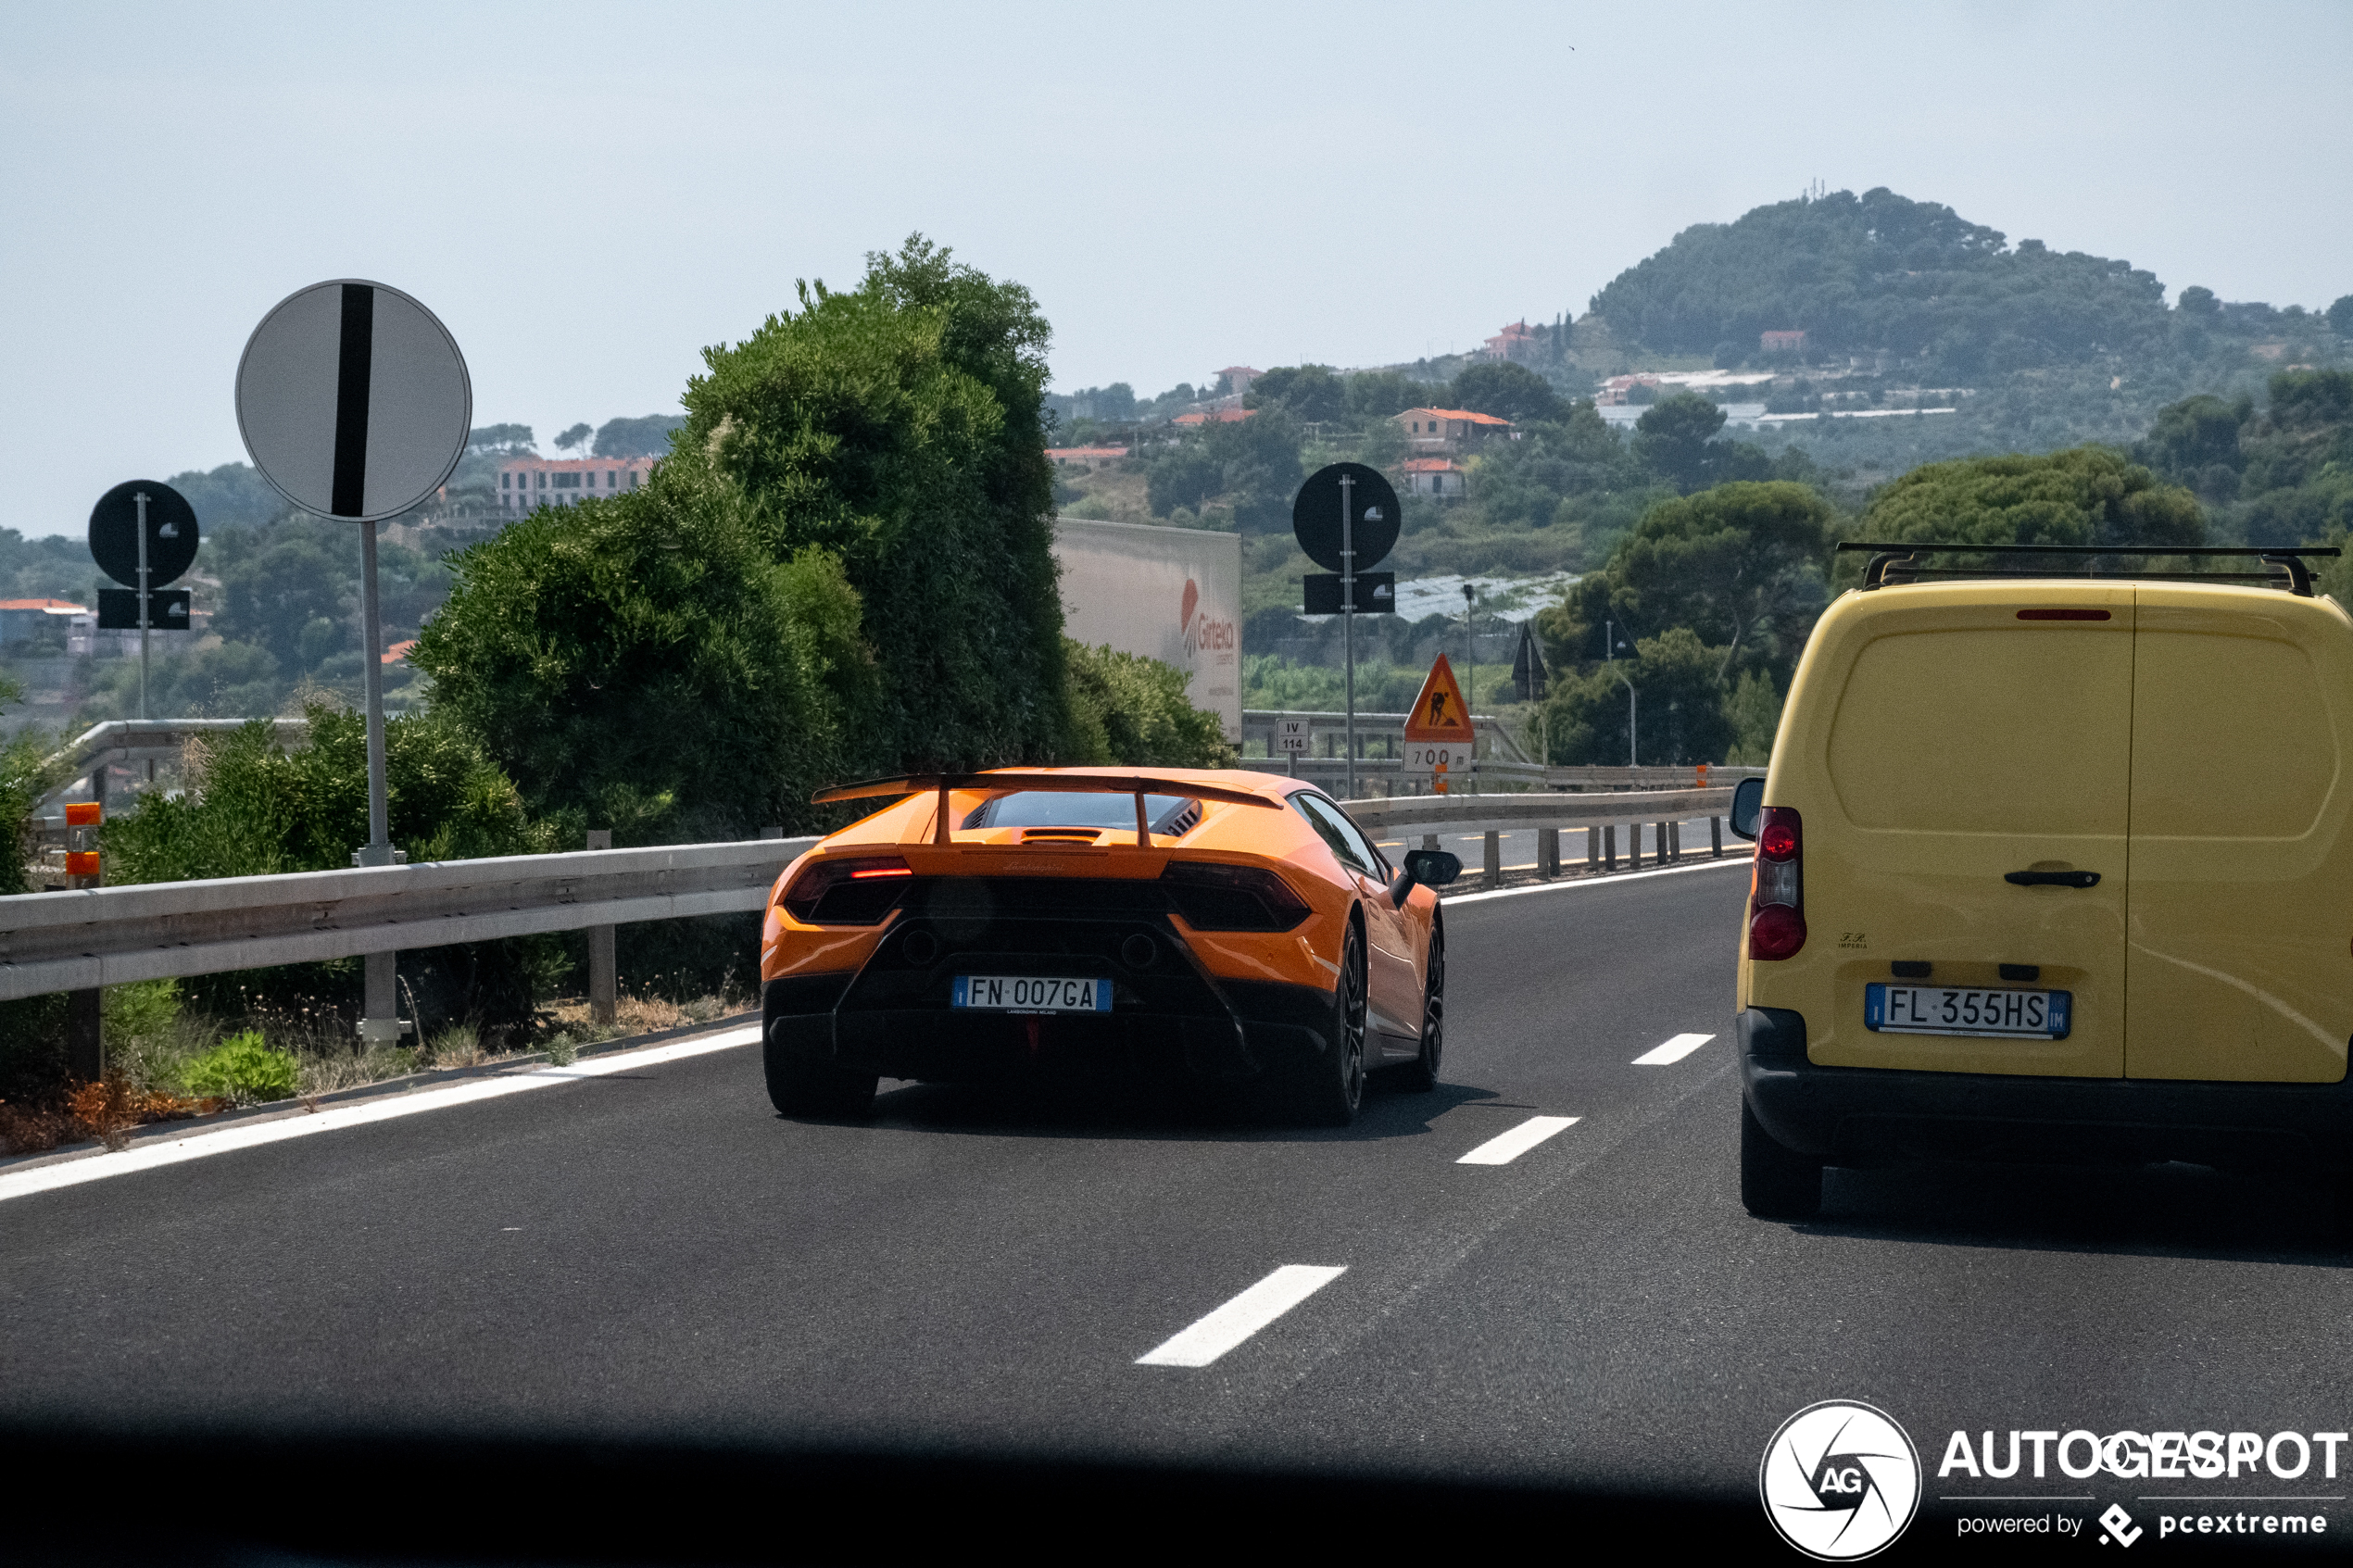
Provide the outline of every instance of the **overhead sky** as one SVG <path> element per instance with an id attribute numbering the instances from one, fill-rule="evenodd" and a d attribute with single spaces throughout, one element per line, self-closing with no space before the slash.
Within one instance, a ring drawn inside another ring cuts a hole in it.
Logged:
<path id="1" fill-rule="evenodd" d="M 2352 5 L 1742 5 L 1186 4 L 1131 6 L 650 4 L 47 6 L 0 9 L 0 523 L 31 534 L 78 531 L 108 484 L 242 459 L 230 392 L 244 339 L 273 302 L 316 279 L 369 276 L 409 291 L 443 317 L 470 360 L 477 421 L 521 420 L 548 438 L 572 422 L 673 409 L 703 345 L 738 339 L 793 301 L 796 279 L 854 282 L 865 253 L 921 230 L 988 272 L 1028 284 L 1052 322 L 1058 388 L 1126 381 L 1145 395 L 1236 363 L 1377 364 L 1471 347 L 1506 320 L 1580 311 L 1603 283 L 1693 222 L 1725 220 L 1821 180 L 1832 190 L 1887 186 L 2021 238 L 2128 258 L 2178 288 L 2318 307 L 2353 290 Z"/>

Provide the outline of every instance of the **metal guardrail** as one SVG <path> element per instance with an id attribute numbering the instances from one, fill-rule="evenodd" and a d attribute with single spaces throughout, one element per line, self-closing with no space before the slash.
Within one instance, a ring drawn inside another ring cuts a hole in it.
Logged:
<path id="1" fill-rule="evenodd" d="M 1344 734 L 1349 716 L 1338 710 L 1281 710 L 1246 709 L 1242 721 L 1242 738 L 1265 737 L 1271 751 L 1278 720 L 1303 721 L 1309 735 Z M 1532 763 L 1518 735 L 1495 716 L 1472 714 L 1476 734 L 1490 741 L 1489 751 L 1500 761 Z M 1402 743 L 1403 727 L 1410 715 L 1403 712 L 1358 712 L 1353 717 L 1360 744 L 1387 745 L 1392 741 Z M 1344 757 L 1319 759 L 1344 763 Z M 1368 759 L 1359 759 L 1360 773 Z"/>
<path id="2" fill-rule="evenodd" d="M 1590 791 L 1699 787 L 1703 771 L 1695 767 L 1549 766 L 1479 759 L 1475 767 L 1464 764 L 1449 775 L 1453 793 L 1491 792 Z M 1345 777 L 1345 758 L 1301 759 L 1294 766 L 1279 759 L 1243 759 L 1240 767 L 1305 778 L 1330 786 Z M 1370 759 L 1356 762 L 1357 779 L 1396 780 L 1408 786 L 1425 785 L 1431 776 L 1428 769 L 1411 768 L 1396 759 Z M 1709 765 L 1704 771 L 1707 784 L 1766 774 L 1764 767 Z"/>
<path id="3" fill-rule="evenodd" d="M 0 999 L 550 932 L 762 909 L 774 878 L 817 840 L 799 838 L 523 856 L 31 894 L 0 899 Z"/>
<path id="4" fill-rule="evenodd" d="M 1673 821 L 1728 813 L 1733 791 L 1728 787 L 1582 795 L 1540 791 L 1499 795 L 1404 797 L 1346 802 L 1348 813 L 1369 834 L 1385 839 L 1417 834 L 1503 833 L 1533 829 L 1569 829 Z"/>
<path id="5" fill-rule="evenodd" d="M 498 858 L 38 893 L 0 899 L 0 999 L 499 938 L 761 909 L 776 877 L 818 840 L 809 837 Z M 1671 821 L 1728 811 L 1731 790 L 1712 788 L 1584 794 L 1535 790 L 1513 794 L 1360 799 L 1346 804 L 1360 824 L 1379 838 L 1413 833 L 1493 833 Z"/>
<path id="6" fill-rule="evenodd" d="M 45 765 L 57 769 L 61 782 L 44 795 L 34 809 L 34 815 L 59 818 L 63 798 L 80 792 L 96 771 L 119 765 L 179 760 L 188 741 L 200 734 L 233 733 L 253 721 L 244 719 L 109 720 L 94 725 L 45 759 Z M 298 742 L 308 728 L 307 720 L 280 718 L 272 721 L 282 746 Z"/>

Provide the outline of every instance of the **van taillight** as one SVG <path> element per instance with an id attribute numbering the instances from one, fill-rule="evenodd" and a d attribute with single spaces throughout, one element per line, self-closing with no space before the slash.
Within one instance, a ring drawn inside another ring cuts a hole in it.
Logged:
<path id="1" fill-rule="evenodd" d="M 1802 899 L 1802 832 L 1799 813 L 1790 807 L 1763 807 L 1757 833 L 1749 935 L 1749 956 L 1754 960 L 1777 960 L 1793 957 L 1804 946 L 1806 935 Z"/>

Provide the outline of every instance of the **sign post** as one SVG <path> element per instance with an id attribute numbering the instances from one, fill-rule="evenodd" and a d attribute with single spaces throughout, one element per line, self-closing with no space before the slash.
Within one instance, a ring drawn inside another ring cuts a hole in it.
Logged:
<path id="1" fill-rule="evenodd" d="M 133 590 L 131 596 L 107 589 L 100 594 L 99 626 L 109 629 L 137 628 L 141 633 L 138 718 L 148 718 L 149 633 L 159 617 L 187 627 L 186 592 L 160 596 L 153 590 L 180 577 L 193 562 L 198 544 L 198 522 L 188 502 L 170 486 L 150 481 L 132 481 L 114 486 L 100 498 L 90 518 L 89 537 L 93 558 L 106 573 Z"/>
<path id="2" fill-rule="evenodd" d="M 1346 794 L 1353 799 L 1356 790 L 1353 675 L 1353 616 L 1360 612 L 1355 588 L 1367 576 L 1360 569 L 1378 564 L 1393 546 L 1399 532 L 1400 509 L 1393 489 L 1378 470 L 1357 463 L 1330 464 L 1307 479 L 1294 501 L 1294 532 L 1303 551 L 1318 564 L 1338 574 L 1337 611 L 1344 617 Z M 1311 575 L 1305 584 L 1309 613 L 1317 611 L 1318 580 Z M 1389 607 L 1393 608 L 1393 581 Z"/>
<path id="3" fill-rule="evenodd" d="M 422 304 L 400 291 L 365 280 L 332 280 L 299 290 L 268 312 L 246 344 L 236 377 L 239 428 L 255 468 L 292 504 L 310 514 L 355 521 L 360 531 L 370 840 L 353 858 L 360 866 L 389 866 L 401 859 L 389 842 L 382 685 L 382 643 L 377 573 L 377 523 L 417 508 L 444 484 L 465 450 L 472 413 L 470 379 L 461 354 L 446 328 Z M 401 1032 L 395 1002 L 395 954 L 368 954 L 360 1039 L 369 1043 L 396 1043 Z"/>

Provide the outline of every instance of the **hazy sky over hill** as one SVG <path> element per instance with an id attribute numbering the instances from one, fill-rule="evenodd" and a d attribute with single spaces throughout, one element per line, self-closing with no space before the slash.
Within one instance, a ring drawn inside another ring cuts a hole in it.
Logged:
<path id="1" fill-rule="evenodd" d="M 81 531 L 93 500 L 114 481 L 241 459 L 230 383 L 246 332 L 278 298 L 321 277 L 369 275 L 412 292 L 444 318 L 469 357 L 479 421 L 522 420 L 540 432 L 673 408 L 701 345 L 743 337 L 805 277 L 854 282 L 864 253 L 921 229 L 985 270 L 1029 284 L 1055 326 L 1058 387 L 1126 380 L 1147 395 L 1231 363 L 1378 363 L 1469 347 L 1506 320 L 1582 310 L 1594 290 L 1686 226 L 1796 194 L 1809 180 L 1943 202 L 2011 237 L 2110 255 L 2233 298 L 2321 307 L 2353 289 L 2353 122 L 2343 68 L 2353 56 L 2353 6 L 1160 6 L 408 4 L 11 6 L 0 23 L 0 345 L 1 523 L 31 533 Z"/>

